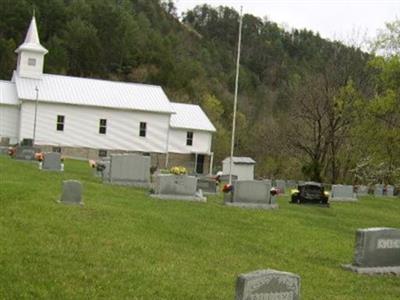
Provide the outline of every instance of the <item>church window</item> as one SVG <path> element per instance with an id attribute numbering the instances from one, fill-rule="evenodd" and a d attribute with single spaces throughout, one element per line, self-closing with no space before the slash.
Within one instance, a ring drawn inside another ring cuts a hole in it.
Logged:
<path id="1" fill-rule="evenodd" d="M 99 133 L 102 134 L 106 134 L 107 124 L 107 120 L 105 119 L 100 119 L 99 124 Z"/>
<path id="2" fill-rule="evenodd" d="M 193 145 L 193 132 L 188 131 L 187 133 L 186 144 L 186 145 L 191 146 Z"/>
<path id="3" fill-rule="evenodd" d="M 140 122 L 140 126 L 139 135 L 142 137 L 146 137 L 146 130 L 147 126 L 146 122 Z"/>
<path id="4" fill-rule="evenodd" d="M 63 115 L 57 115 L 57 123 L 56 125 L 57 131 L 64 131 L 65 116 Z"/>

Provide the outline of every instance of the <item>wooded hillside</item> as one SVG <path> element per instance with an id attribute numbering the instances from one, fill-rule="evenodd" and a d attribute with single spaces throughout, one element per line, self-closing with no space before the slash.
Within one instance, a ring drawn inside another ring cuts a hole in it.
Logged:
<path id="1" fill-rule="evenodd" d="M 273 22 L 245 14 L 243 21 L 243 33 L 237 123 L 238 128 L 235 155 L 252 156 L 257 162 L 256 169 L 258 176 L 276 178 L 310 179 L 331 182 L 384 182 L 393 183 L 400 178 L 400 62 L 397 54 L 385 58 L 377 57 L 337 42 L 328 41 L 307 30 L 286 31 Z M 235 10 L 225 7 L 214 8 L 204 5 L 189 11 L 179 20 L 172 2 L 153 0 L 35 0 L 0 0 L 0 78 L 9 80 L 16 65 L 15 49 L 22 42 L 35 7 L 41 42 L 49 51 L 45 63 L 45 72 L 117 80 L 158 84 L 162 86 L 171 100 L 200 104 L 218 129 L 213 142 L 216 163 L 229 155 L 231 122 L 239 14 Z M 400 27 L 395 21 L 394 26 Z"/>

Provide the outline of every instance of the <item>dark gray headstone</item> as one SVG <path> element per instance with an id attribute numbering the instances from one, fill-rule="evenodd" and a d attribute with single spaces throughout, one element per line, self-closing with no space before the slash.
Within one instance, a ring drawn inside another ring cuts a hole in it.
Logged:
<path id="1" fill-rule="evenodd" d="M 45 170 L 49 170 L 60 171 L 61 169 L 61 154 L 57 152 L 52 152 L 48 153 L 45 153 L 42 165 L 42 169 Z"/>
<path id="2" fill-rule="evenodd" d="M 236 284 L 236 300 L 254 300 L 258 299 L 279 300 L 296 300 L 300 299 L 300 276 L 292 273 L 278 271 L 270 269 L 265 270 L 261 270 L 239 275 Z"/>
<path id="3" fill-rule="evenodd" d="M 369 228 L 367 229 L 359 229 L 356 233 L 356 244 L 355 255 L 353 264 L 343 265 L 344 268 L 358 273 L 372 275 L 386 274 L 391 275 L 400 275 L 400 229 L 388 228 Z"/>
<path id="4" fill-rule="evenodd" d="M 35 148 L 34 148 L 30 146 L 20 146 L 16 147 L 16 152 L 15 157 L 16 159 L 25 160 L 35 160 L 35 155 L 36 151 Z"/>
<path id="5" fill-rule="evenodd" d="M 65 180 L 67 181 L 63 181 L 62 194 L 61 198 L 61 202 L 67 204 L 83 204 L 82 201 L 82 194 L 83 188 L 82 190 L 82 185 L 79 181 L 75 180 Z"/>
<path id="6" fill-rule="evenodd" d="M 384 195 L 384 185 L 380 184 L 376 184 L 374 190 L 374 196 L 380 197 Z"/>
<path id="7" fill-rule="evenodd" d="M 276 202 L 276 197 L 271 195 L 271 185 L 267 181 L 263 180 L 239 180 L 233 182 L 233 191 L 224 194 L 224 201 L 226 205 L 251 208 L 260 208 L 265 209 L 278 208 L 278 204 Z"/>
<path id="8" fill-rule="evenodd" d="M 217 189 L 216 180 L 212 178 L 198 178 L 197 183 L 197 190 L 199 190 L 201 189 L 204 194 L 215 194 L 217 193 Z"/>
<path id="9" fill-rule="evenodd" d="M 370 228 L 366 229 L 359 229 L 356 233 L 356 247 L 355 252 L 354 265 L 362 267 L 373 267 L 396 266 L 400 266 L 400 229 L 388 228 Z"/>

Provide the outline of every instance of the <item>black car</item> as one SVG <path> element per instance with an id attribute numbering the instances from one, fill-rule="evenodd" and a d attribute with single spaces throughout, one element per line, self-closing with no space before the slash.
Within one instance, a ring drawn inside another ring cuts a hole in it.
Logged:
<path id="1" fill-rule="evenodd" d="M 328 205 L 329 195 L 328 193 L 324 191 L 324 187 L 321 183 L 313 182 L 306 182 L 302 184 L 299 184 L 297 189 L 292 190 L 291 195 L 291 203 L 299 203 L 297 204 L 306 203 L 312 203 Z"/>

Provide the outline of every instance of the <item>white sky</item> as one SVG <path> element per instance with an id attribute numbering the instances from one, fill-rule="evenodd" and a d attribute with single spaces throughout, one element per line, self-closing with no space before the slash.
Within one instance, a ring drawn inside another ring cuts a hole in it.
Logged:
<path id="1" fill-rule="evenodd" d="M 390 22 L 400 18 L 400 0 L 308 0 L 210 0 L 175 0 L 175 4 L 178 9 L 179 14 L 198 5 L 206 3 L 215 6 L 222 5 L 232 7 L 239 11 L 241 6 L 243 6 L 243 12 L 255 15 L 262 18 L 266 16 L 269 20 L 277 23 L 287 29 L 295 28 L 299 29 L 306 28 L 315 32 L 319 32 L 322 37 L 334 40 L 339 40 L 359 46 L 365 39 L 370 40 L 376 36 L 377 30 L 385 28 L 385 22 Z"/>

